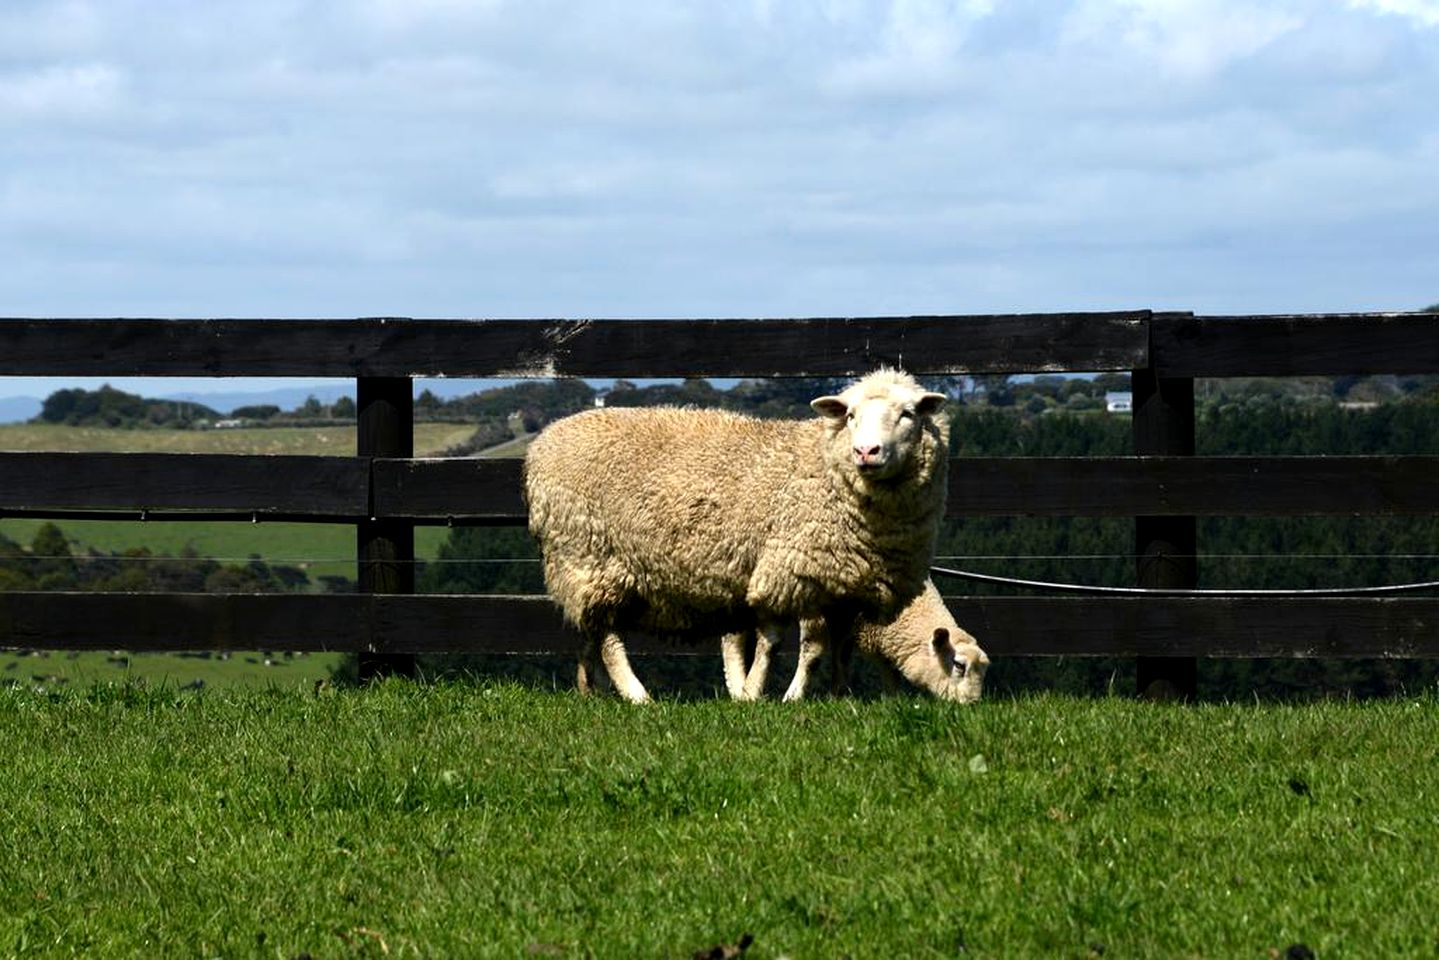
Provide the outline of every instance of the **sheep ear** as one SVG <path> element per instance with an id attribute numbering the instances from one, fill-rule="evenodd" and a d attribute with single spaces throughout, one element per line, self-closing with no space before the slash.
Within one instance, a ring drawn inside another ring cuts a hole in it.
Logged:
<path id="1" fill-rule="evenodd" d="M 957 676 L 963 678 L 967 672 L 967 666 L 964 660 L 960 658 L 957 651 L 951 643 L 948 630 L 944 628 L 935 628 L 932 639 L 932 645 L 935 653 L 940 662 L 944 672 L 952 677 Z"/>
<path id="2" fill-rule="evenodd" d="M 834 419 L 840 419 L 846 416 L 848 412 L 848 406 L 839 396 L 822 396 L 811 401 L 811 406 L 814 411 L 824 416 Z"/>
<path id="3" fill-rule="evenodd" d="M 927 416 L 931 415 L 940 409 L 948 398 L 943 393 L 925 392 L 915 406 L 917 413 L 922 416 Z"/>

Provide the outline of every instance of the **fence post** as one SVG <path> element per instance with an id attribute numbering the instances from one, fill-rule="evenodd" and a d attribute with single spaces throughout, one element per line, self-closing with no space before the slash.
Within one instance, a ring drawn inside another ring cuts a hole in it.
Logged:
<path id="1" fill-rule="evenodd" d="M 408 377 L 360 377 L 357 381 L 357 454 L 361 457 L 413 457 L 413 383 Z M 366 517 L 357 526 L 358 588 L 361 593 L 412 593 L 414 589 L 414 547 L 413 524 L 407 521 Z M 414 654 L 381 654 L 361 652 L 359 656 L 359 679 L 364 683 L 385 675 L 415 676 L 416 670 Z"/>
<path id="2" fill-rule="evenodd" d="M 1160 378 L 1152 366 L 1133 370 L 1132 381 L 1134 453 L 1139 456 L 1193 456 L 1195 452 L 1195 407 L 1193 378 Z M 1194 588 L 1197 584 L 1197 523 L 1193 516 L 1136 516 L 1137 584 L 1142 587 L 1163 588 Z M 1192 657 L 1154 657 L 1137 657 L 1136 683 L 1139 696 L 1152 699 L 1193 698 L 1197 691 L 1197 660 Z"/>

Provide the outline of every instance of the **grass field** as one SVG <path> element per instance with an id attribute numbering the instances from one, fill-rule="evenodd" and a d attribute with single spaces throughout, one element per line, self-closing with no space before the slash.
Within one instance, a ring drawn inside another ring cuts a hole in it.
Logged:
<path id="1" fill-rule="evenodd" d="M 15 956 L 526 957 L 686 957 L 753 935 L 747 957 L 1284 957 L 1303 943 L 1318 957 L 1433 957 L 1439 937 L 1439 888 L 1430 882 L 1439 823 L 1439 700 L 1182 707 L 1046 696 L 960 706 L 924 700 L 738 704 L 722 701 L 661 702 L 644 708 L 513 686 L 390 683 L 366 689 L 197 693 L 109 686 L 83 692 L 0 691 L 0 741 L 7 744 L 7 776 L 0 778 L 0 954 Z"/>
<path id="2" fill-rule="evenodd" d="M 180 556 L 188 547 L 201 556 L 238 564 L 256 555 L 272 563 L 296 565 L 305 569 L 313 583 L 326 574 L 355 578 L 356 535 L 353 526 L 272 522 L 248 523 L 106 520 L 64 520 L 57 523 L 72 542 L 72 550 L 79 553 L 91 547 L 107 553 L 145 545 L 157 556 Z M 416 557 L 431 560 L 449 532 L 442 526 L 416 527 L 415 536 Z M 10 518 L 0 520 L 0 533 L 18 543 L 29 544 L 44 520 Z"/>
<path id="3" fill-rule="evenodd" d="M 341 525 L 284 523 L 211 523 L 108 521 L 65 521 L 62 526 L 77 547 L 116 552 L 137 546 L 149 547 L 156 555 L 176 556 L 190 547 L 203 557 L 244 560 L 255 554 L 273 563 L 305 564 L 313 581 L 324 575 L 354 576 L 355 535 L 352 528 Z M 168 430 L 123 430 L 26 424 L 0 424 L 0 450 L 72 452 L 147 452 L 324 455 L 355 455 L 355 430 L 351 427 L 249 429 L 194 431 Z M 463 442 L 474 430 L 466 424 L 416 423 L 415 445 L 418 456 L 430 456 Z M 11 518 L 0 520 L 0 534 L 27 545 L 43 521 Z M 421 527 L 416 529 L 416 553 L 419 558 L 432 558 L 447 534 L 442 527 Z"/>
<path id="4" fill-rule="evenodd" d="M 538 433 L 528 433 L 509 441 L 483 450 L 477 455 L 483 458 L 520 458 L 524 457 L 530 445 L 538 435 Z"/>
<path id="5" fill-rule="evenodd" d="M 263 688 L 293 685 L 305 687 L 330 677 L 343 658 L 344 654 L 247 651 L 180 653 L 127 653 L 123 652 L 0 650 L 0 686 L 23 685 L 35 688 L 53 689 L 65 686 L 84 688 L 108 684 L 129 684 L 175 689 L 196 685 L 206 688 Z"/>
<path id="6" fill-rule="evenodd" d="M 355 531 L 344 525 L 284 523 L 200 523 L 116 520 L 60 521 L 77 555 L 92 549 L 114 554 L 136 547 L 147 547 L 155 556 L 179 556 L 188 550 L 227 563 L 241 563 L 255 555 L 273 563 L 301 566 L 317 586 L 323 576 L 355 577 Z M 120 661 L 106 653 L 51 653 L 38 658 L 26 653 L 0 650 L 0 683 L 15 679 L 30 685 L 82 684 L 131 680 L 182 685 L 200 680 L 210 686 L 262 687 L 280 680 L 279 675 L 305 681 L 328 675 L 340 655 L 315 655 L 299 659 L 272 658 L 273 667 L 264 667 L 264 657 L 256 652 L 238 653 L 226 661 L 167 654 L 135 654 Z M 126 452 L 355 455 L 354 427 L 289 428 L 192 431 L 170 430 L 123 430 L 26 424 L 0 424 L 0 450 L 75 452 Z M 417 423 L 415 445 L 419 456 L 434 455 L 467 440 L 474 427 L 463 424 Z M 20 544 L 29 544 L 44 520 L 0 518 L 0 534 Z M 415 535 L 416 556 L 432 560 L 448 532 L 442 527 L 417 527 Z"/>
<path id="7" fill-rule="evenodd" d="M 51 424 L 0 424 L 0 451 L 277 454 L 354 456 L 356 452 L 356 429 L 352 426 L 206 430 L 133 429 L 129 430 L 88 427 L 69 427 Z M 434 456 L 467 440 L 475 430 L 472 424 L 416 422 L 414 445 L 417 456 Z"/>
<path id="8" fill-rule="evenodd" d="M 301 566 L 318 587 L 321 576 L 355 577 L 355 534 L 352 527 L 317 524 L 275 523 L 203 523 L 116 521 L 63 521 L 59 524 L 71 542 L 74 553 L 82 554 L 92 547 L 105 553 L 120 552 L 134 546 L 146 546 L 157 556 L 179 556 L 186 550 L 227 563 L 241 563 L 255 555 L 272 563 Z M 137 681 L 183 686 L 199 680 L 210 686 L 253 688 L 293 679 L 310 680 L 328 676 L 343 658 L 342 654 L 313 654 L 297 659 L 271 656 L 269 667 L 260 651 L 238 651 L 226 660 L 161 653 L 134 653 L 121 658 L 98 652 L 47 652 L 38 658 L 27 651 L 0 650 L 0 685 L 10 681 L 41 686 Z M 433 560 L 448 532 L 442 527 L 418 527 L 415 533 L 416 557 Z M 43 520 L 0 519 L 0 533 L 19 543 L 29 544 Z"/>
<path id="9" fill-rule="evenodd" d="M 253 555 L 271 562 L 301 566 L 317 586 L 324 575 L 355 577 L 355 533 L 351 527 L 316 524 L 276 523 L 203 523 L 115 521 L 63 521 L 59 524 L 71 542 L 74 553 L 82 554 L 92 547 L 107 554 L 143 544 L 157 556 L 178 556 L 187 550 L 228 563 L 242 563 Z M 258 651 L 237 652 L 227 660 L 160 653 L 134 653 L 120 660 L 105 652 L 48 652 L 38 658 L 25 651 L 0 650 L 0 685 L 9 680 L 43 686 L 136 680 L 181 686 L 199 680 L 210 686 L 262 687 L 291 677 L 310 680 L 328 676 L 344 655 L 314 654 L 298 659 L 271 658 L 271 667 Z M 448 532 L 442 527 L 418 527 L 415 533 L 416 557 L 433 560 Z M 11 518 L 0 520 L 0 533 L 17 543 L 28 544 L 43 521 Z"/>
<path id="10" fill-rule="evenodd" d="M 243 560 L 255 554 L 273 563 L 305 564 L 313 581 L 324 575 L 354 576 L 355 535 L 352 528 L 341 525 L 284 523 L 211 523 L 107 521 L 65 521 L 62 527 L 80 549 L 91 547 L 110 553 L 137 546 L 149 547 L 156 555 L 178 555 L 188 547 L 205 557 Z M 0 425 L 0 450 L 72 452 L 152 452 L 321 455 L 354 456 L 356 431 L 351 427 L 247 429 L 195 431 L 167 430 L 123 430 L 24 424 Z M 434 455 L 464 441 L 474 430 L 465 424 L 417 423 L 415 445 L 418 456 Z M 30 542 L 43 520 L 0 519 L 0 534 L 25 545 Z M 432 558 L 446 535 L 442 528 L 421 527 L 416 530 L 416 553 L 420 558 Z"/>

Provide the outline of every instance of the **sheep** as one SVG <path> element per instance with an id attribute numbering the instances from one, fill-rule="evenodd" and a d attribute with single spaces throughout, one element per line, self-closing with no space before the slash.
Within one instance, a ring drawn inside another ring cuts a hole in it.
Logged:
<path id="1" fill-rule="evenodd" d="M 524 464 L 524 486 L 531 532 L 540 543 L 546 588 L 584 638 L 577 677 L 582 692 L 596 684 L 601 661 L 620 696 L 639 703 L 649 698 L 624 653 L 623 632 L 642 630 L 691 641 L 737 630 L 756 630 L 755 682 L 741 690 L 745 700 L 758 698 L 772 648 L 790 621 L 812 626 L 801 635 L 802 654 L 811 662 L 822 654 L 828 639 L 823 626 L 826 612 L 851 609 L 884 619 L 923 591 L 947 487 L 948 422 L 942 414 L 943 394 L 925 391 L 905 372 L 880 368 L 834 396 L 819 397 L 810 404 L 819 416 L 808 420 L 764 420 L 721 411 L 672 408 L 600 408 L 550 423 L 531 445 Z"/>
<path id="2" fill-rule="evenodd" d="M 957 625 L 932 581 L 927 581 L 923 592 L 889 622 L 858 618 L 843 644 L 834 645 L 835 690 L 843 687 L 847 678 L 847 649 L 850 644 L 880 664 L 887 691 L 896 690 L 901 676 L 942 699 L 966 703 L 980 700 L 989 659 L 973 637 Z M 721 638 L 726 687 L 731 697 L 740 699 L 747 677 L 744 664 L 744 647 L 749 634 L 734 631 Z"/>

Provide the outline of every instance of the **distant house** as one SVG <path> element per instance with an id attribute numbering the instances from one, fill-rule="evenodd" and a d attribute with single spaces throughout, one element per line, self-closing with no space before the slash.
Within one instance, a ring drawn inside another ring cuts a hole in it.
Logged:
<path id="1" fill-rule="evenodd" d="M 1106 405 L 1107 413 L 1132 413 L 1132 393 L 1125 391 L 1112 391 L 1105 394 Z"/>

